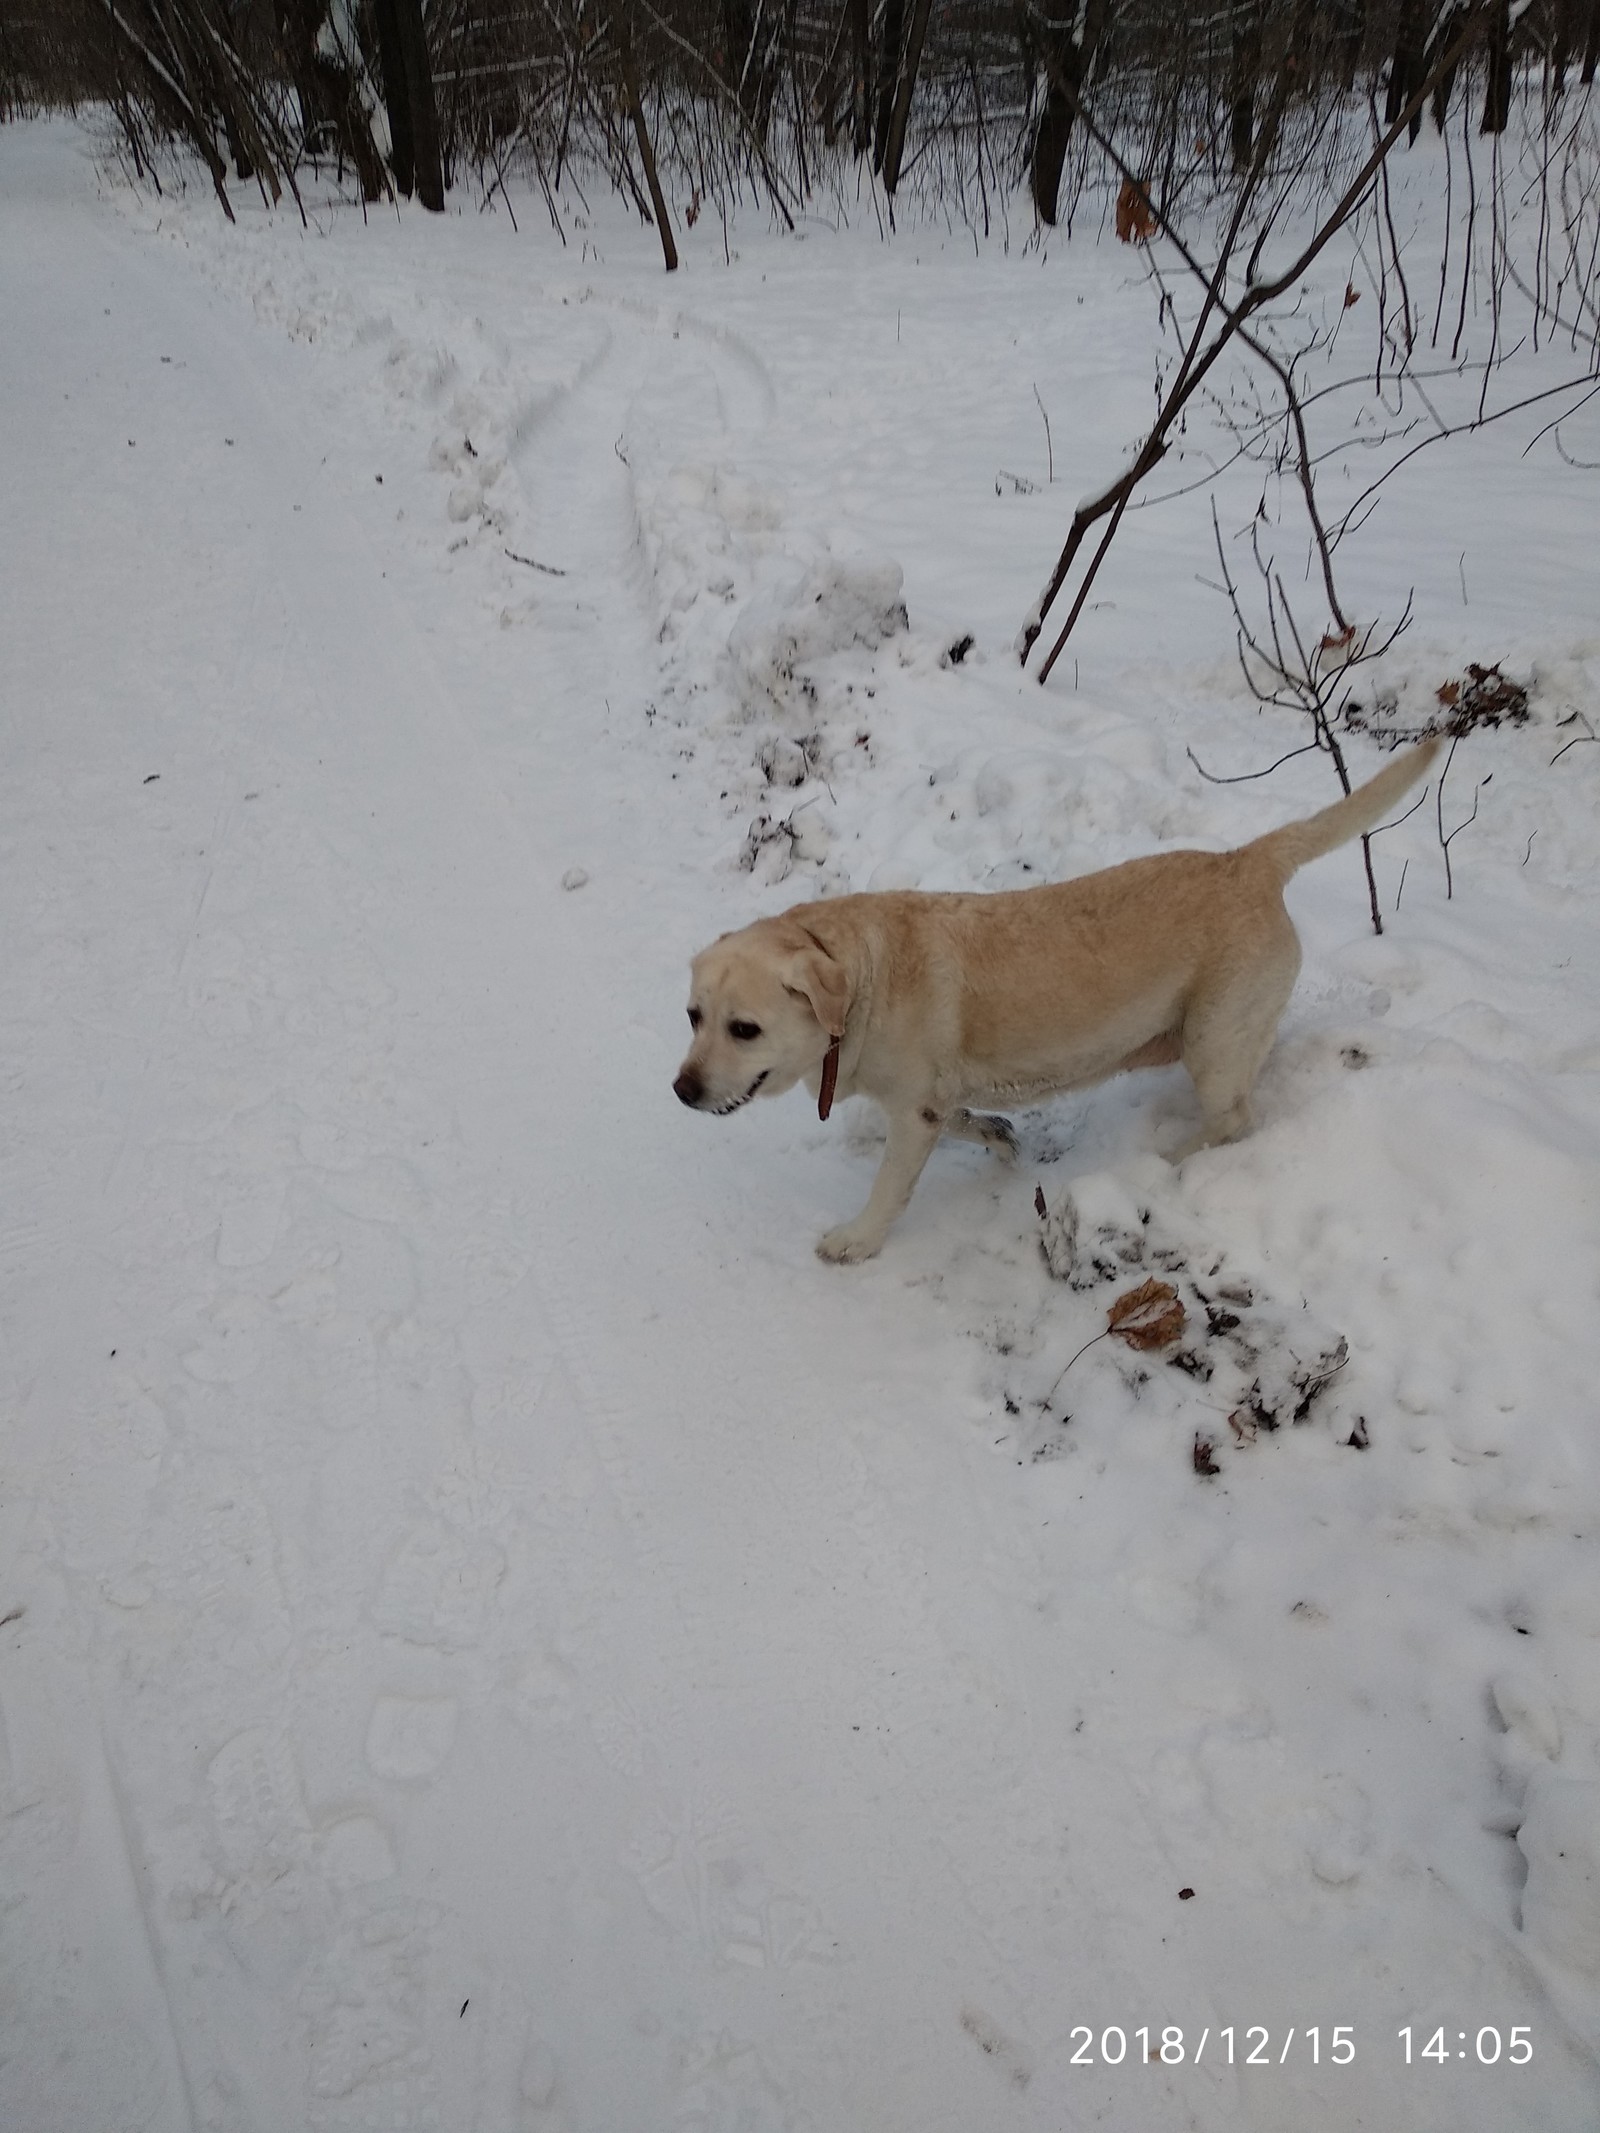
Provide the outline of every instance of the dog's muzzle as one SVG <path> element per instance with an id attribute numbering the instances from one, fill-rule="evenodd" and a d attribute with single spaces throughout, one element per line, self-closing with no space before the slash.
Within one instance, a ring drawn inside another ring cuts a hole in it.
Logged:
<path id="1" fill-rule="evenodd" d="M 706 1108 L 704 1084 L 692 1069 L 685 1068 L 673 1082 L 674 1093 L 682 1103 L 691 1108 Z M 727 1116 L 741 1108 L 753 1098 L 768 1077 L 765 1069 L 743 1094 L 723 1104 L 711 1107 L 714 1116 Z"/>

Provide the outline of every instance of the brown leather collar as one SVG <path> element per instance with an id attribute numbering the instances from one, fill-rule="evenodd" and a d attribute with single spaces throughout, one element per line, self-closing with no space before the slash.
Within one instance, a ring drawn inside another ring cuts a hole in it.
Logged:
<path id="1" fill-rule="evenodd" d="M 836 1036 L 831 1039 L 822 1068 L 818 1104 L 819 1118 L 825 1122 L 829 1117 L 835 1094 L 838 1073 L 841 1039 Z"/>

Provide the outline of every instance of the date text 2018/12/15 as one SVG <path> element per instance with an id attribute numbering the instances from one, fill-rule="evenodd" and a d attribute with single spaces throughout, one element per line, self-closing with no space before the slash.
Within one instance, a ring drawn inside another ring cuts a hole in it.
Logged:
<path id="1" fill-rule="evenodd" d="M 1128 2031 L 1114 2024 L 1098 2033 L 1086 2026 L 1073 2027 L 1069 2037 L 1075 2048 L 1068 2063 L 1075 2065 L 1157 2062 L 1168 2065 L 1201 2064 L 1209 2052 L 1211 2059 L 1226 2064 L 1270 2066 L 1285 2064 L 1292 2048 L 1298 2057 L 1322 2064 L 1325 2050 L 1329 2063 L 1347 2066 L 1355 2057 L 1353 2026 L 1289 2028 L 1276 2042 L 1266 2026 L 1203 2028 L 1191 2046 L 1193 2034 L 1174 2024 L 1157 2029 L 1145 2024 Z"/>

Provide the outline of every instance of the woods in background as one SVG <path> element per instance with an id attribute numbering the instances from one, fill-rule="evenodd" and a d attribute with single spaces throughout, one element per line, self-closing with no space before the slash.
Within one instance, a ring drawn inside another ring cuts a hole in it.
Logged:
<path id="1" fill-rule="evenodd" d="M 1390 123 L 1467 20 L 1476 26 L 1463 58 L 1431 90 L 1433 125 L 1469 100 L 1482 131 L 1503 132 L 1519 94 L 1546 110 L 1594 77 L 1600 54 L 1600 0 L 1442 0 L 1347 0 L 1285 7 L 1245 0 L 1198 8 L 1161 0 L 1083 0 L 1058 11 L 1042 0 L 476 0 L 0 0 L 0 111 L 97 100 L 115 113 L 133 163 L 147 173 L 163 144 L 182 142 L 205 164 L 225 211 L 239 181 L 278 201 L 310 163 L 351 172 L 368 201 L 403 194 L 436 211 L 464 176 L 487 191 L 514 168 L 531 169 L 552 208 L 563 178 L 601 173 L 658 226 L 671 264 L 670 201 L 688 216 L 754 194 L 787 220 L 819 189 L 871 174 L 890 203 L 910 183 L 975 219 L 1024 178 L 1043 225 L 1069 215 L 1089 159 L 1079 114 L 1087 96 L 1154 190 L 1201 178 L 1219 185 L 1251 166 L 1275 82 L 1308 110 L 1341 100 Z"/>

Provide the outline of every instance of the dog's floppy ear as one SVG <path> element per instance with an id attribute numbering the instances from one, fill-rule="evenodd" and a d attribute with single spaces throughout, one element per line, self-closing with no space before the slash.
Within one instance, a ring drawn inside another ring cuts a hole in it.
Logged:
<path id="1" fill-rule="evenodd" d="M 787 989 L 805 998 L 822 1026 L 831 1038 L 842 1037 L 850 1001 L 850 983 L 844 967 L 812 936 L 802 933 L 803 945 L 798 946 L 781 973 L 782 981 Z"/>

